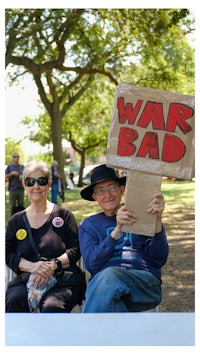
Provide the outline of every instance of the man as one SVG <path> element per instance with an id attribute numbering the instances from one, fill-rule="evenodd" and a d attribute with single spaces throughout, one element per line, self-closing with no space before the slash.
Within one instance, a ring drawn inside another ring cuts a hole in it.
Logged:
<path id="1" fill-rule="evenodd" d="M 91 184 L 81 191 L 82 198 L 91 201 L 96 201 L 103 212 L 89 217 L 82 221 L 79 227 L 79 239 L 81 252 L 86 268 L 91 274 L 86 293 L 86 301 L 84 307 L 83 312 L 87 313 L 100 312 L 133 312 L 144 311 L 156 307 L 161 301 L 162 294 L 161 285 L 161 267 L 166 263 L 168 255 L 168 245 L 164 228 L 162 224 L 161 216 L 164 209 L 164 200 L 162 194 L 158 193 L 154 195 L 151 202 L 146 212 L 157 215 L 157 219 L 155 236 L 151 237 L 122 231 L 123 224 L 135 224 L 137 217 L 134 212 L 128 209 L 125 205 L 121 205 L 121 199 L 125 189 L 126 177 L 119 177 L 114 169 L 110 168 L 105 165 L 100 165 L 94 169 L 91 178 Z"/>
<path id="2" fill-rule="evenodd" d="M 59 192 L 59 186 L 61 183 L 61 178 L 62 178 L 57 169 L 58 165 L 58 163 L 55 159 L 52 163 L 51 170 L 52 177 L 51 194 L 51 199 L 52 203 L 58 204 L 58 200 L 57 200 Z"/>
<path id="3" fill-rule="evenodd" d="M 24 189 L 22 185 L 22 174 L 24 166 L 19 164 L 19 158 L 20 158 L 18 153 L 14 153 L 12 156 L 12 163 L 8 165 L 5 171 L 5 178 L 7 182 L 8 180 L 8 185 L 10 204 L 11 216 L 15 213 L 24 209 Z"/>

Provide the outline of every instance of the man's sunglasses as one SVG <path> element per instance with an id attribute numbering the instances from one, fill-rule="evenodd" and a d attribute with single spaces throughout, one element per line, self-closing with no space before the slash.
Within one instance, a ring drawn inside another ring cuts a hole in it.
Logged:
<path id="1" fill-rule="evenodd" d="M 35 186 L 34 185 L 37 181 L 38 185 L 43 186 L 47 185 L 49 181 L 48 177 L 38 177 L 40 178 L 27 177 L 24 181 L 25 185 L 29 187 Z"/>

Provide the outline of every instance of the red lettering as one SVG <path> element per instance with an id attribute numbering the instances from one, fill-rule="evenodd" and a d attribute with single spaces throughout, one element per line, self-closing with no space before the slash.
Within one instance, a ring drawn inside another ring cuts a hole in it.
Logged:
<path id="1" fill-rule="evenodd" d="M 148 124 L 152 121 L 153 130 L 154 129 L 161 130 L 165 130 L 165 124 L 163 112 L 163 106 L 161 103 L 147 102 L 147 103 L 143 111 L 139 120 L 138 121 L 137 126 L 143 127 L 147 127 Z"/>
<path id="2" fill-rule="evenodd" d="M 146 157 L 147 154 L 149 154 L 149 158 L 154 159 L 158 159 L 159 157 L 159 150 L 158 141 L 158 137 L 157 133 L 155 133 L 147 132 L 144 137 L 142 141 L 139 149 L 137 155 L 139 157 Z"/>
<path id="3" fill-rule="evenodd" d="M 191 127 L 186 121 L 186 120 L 192 117 L 194 112 L 194 110 L 190 107 L 183 104 L 176 103 L 172 103 L 170 106 L 167 120 L 167 124 L 166 131 L 173 132 L 175 132 L 176 126 L 180 126 L 179 127 L 185 135 L 186 134 L 193 129 Z"/>
<path id="4" fill-rule="evenodd" d="M 133 141 L 137 139 L 138 135 L 137 131 L 134 130 L 129 128 L 122 128 L 120 129 L 118 145 L 118 150 L 117 155 L 124 156 L 129 156 L 135 153 L 136 148 L 134 144 L 133 145 Z"/>
<path id="5" fill-rule="evenodd" d="M 165 134 L 163 145 L 162 160 L 163 161 L 171 163 L 172 162 L 176 162 L 178 161 L 185 155 L 186 149 L 185 145 L 181 139 L 175 136 L 167 134 Z"/>
<path id="6" fill-rule="evenodd" d="M 128 123 L 133 125 L 135 121 L 142 104 L 143 101 L 142 100 L 138 100 L 134 108 L 132 103 L 127 103 L 125 107 L 124 103 L 124 99 L 122 96 L 120 99 L 119 97 L 117 103 L 118 107 L 119 119 L 119 123 L 125 123 L 127 119 L 128 121 Z"/>

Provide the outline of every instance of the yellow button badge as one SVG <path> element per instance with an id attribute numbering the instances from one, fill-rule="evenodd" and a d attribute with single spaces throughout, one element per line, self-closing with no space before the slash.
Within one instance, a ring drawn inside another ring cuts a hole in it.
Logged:
<path id="1" fill-rule="evenodd" d="M 19 240 L 24 240 L 25 239 L 27 235 L 27 231 L 24 229 L 19 229 L 16 233 L 16 238 Z"/>

